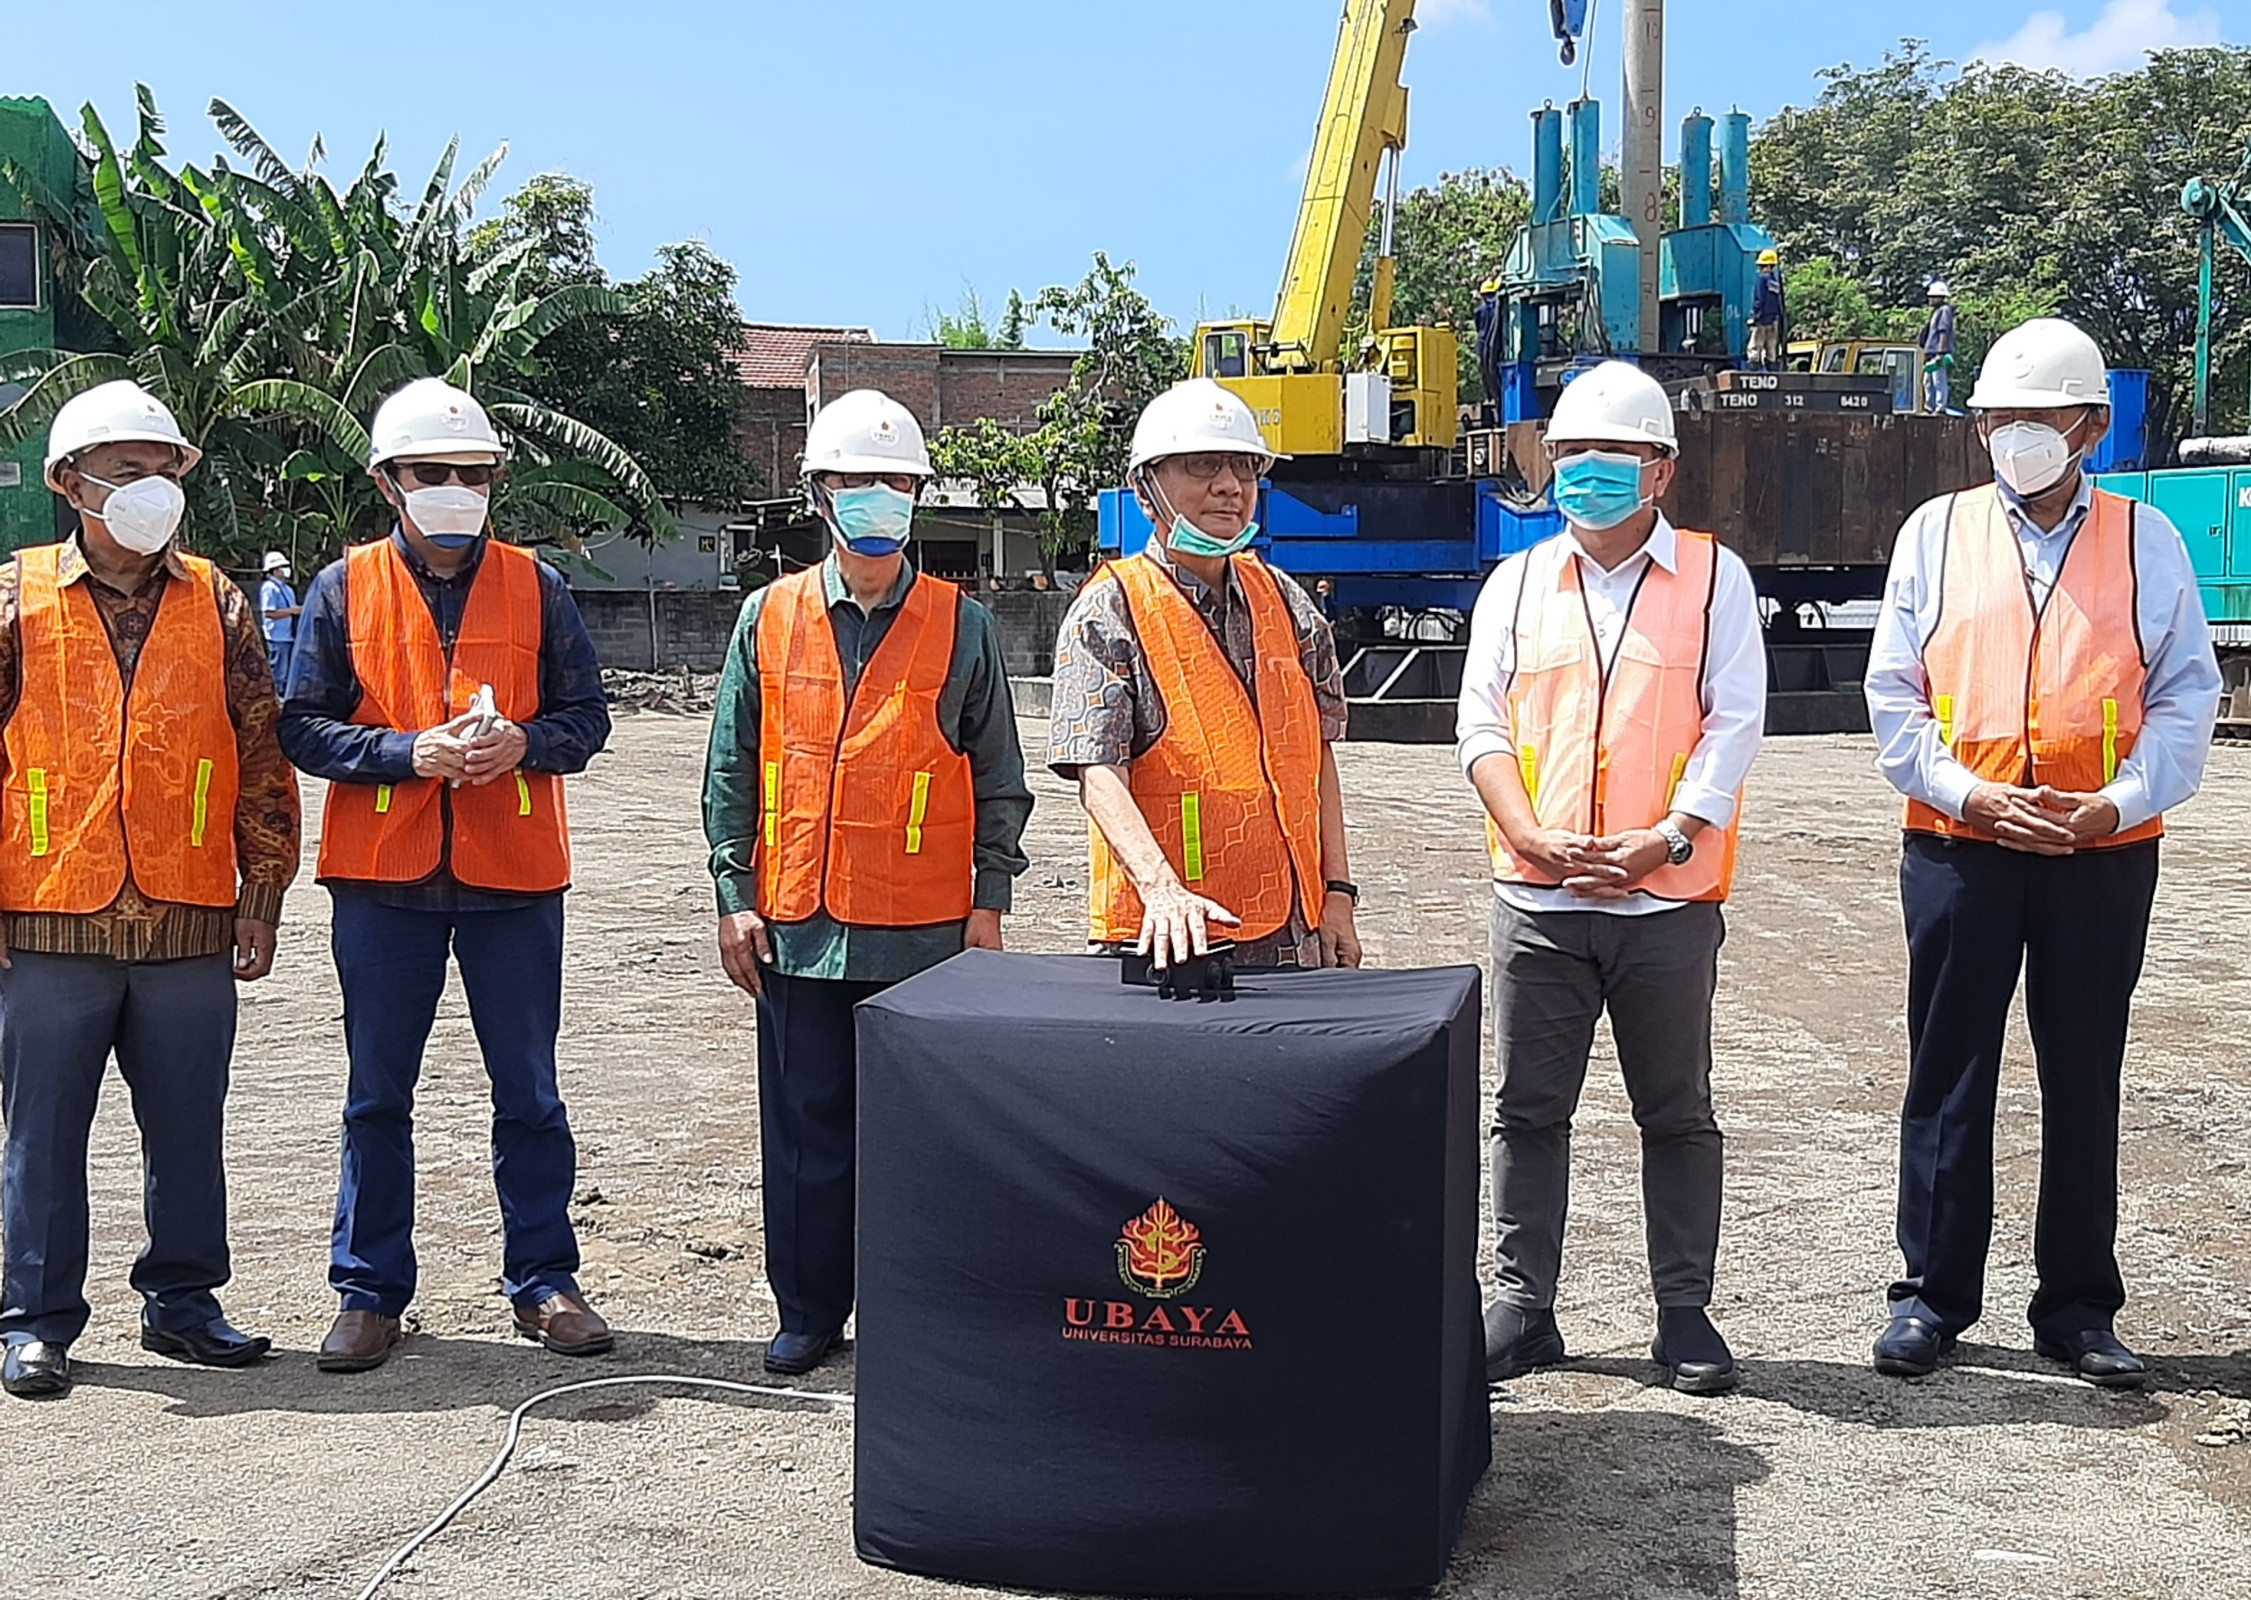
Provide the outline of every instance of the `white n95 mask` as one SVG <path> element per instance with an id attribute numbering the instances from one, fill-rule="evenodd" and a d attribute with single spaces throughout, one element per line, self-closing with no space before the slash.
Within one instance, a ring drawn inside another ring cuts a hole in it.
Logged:
<path id="1" fill-rule="evenodd" d="M 118 486 L 84 473 L 85 481 L 112 491 L 100 511 L 88 513 L 101 521 L 120 546 L 136 554 L 149 555 L 162 550 L 173 538 L 183 517 L 186 503 L 181 485 L 167 477 L 152 475 Z"/>

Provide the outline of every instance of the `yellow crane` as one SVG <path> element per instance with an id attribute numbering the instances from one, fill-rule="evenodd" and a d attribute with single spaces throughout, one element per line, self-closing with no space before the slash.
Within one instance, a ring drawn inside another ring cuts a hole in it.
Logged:
<path id="1" fill-rule="evenodd" d="M 1342 455 L 1350 444 L 1452 449 L 1457 437 L 1457 339 L 1450 328 L 1390 326 L 1396 266 L 1393 250 L 1399 160 L 1406 144 L 1408 91 L 1400 79 L 1408 37 L 1414 30 L 1414 0 L 1348 0 L 1283 280 L 1272 319 L 1210 322 L 1198 327 L 1193 370 L 1223 382 L 1251 405 L 1274 448 L 1295 457 Z M 1367 334 L 1351 352 L 1344 348 L 1353 288 L 1381 173 L 1385 180 L 1385 201 Z"/>

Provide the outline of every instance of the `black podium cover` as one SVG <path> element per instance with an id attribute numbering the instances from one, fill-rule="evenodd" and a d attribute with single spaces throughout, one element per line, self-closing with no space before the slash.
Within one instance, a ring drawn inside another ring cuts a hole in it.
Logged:
<path id="1" fill-rule="evenodd" d="M 1120 984 L 1114 960 L 969 952 L 860 1006 L 859 1294 L 855 1532 L 862 1558 L 909 1571 L 992 1584 L 1149 1593 L 1399 1589 L 1439 1581 L 1490 1447 L 1477 1286 L 1479 985 L 1477 969 L 1249 974 L 1234 1002 L 1173 1002 Z"/>

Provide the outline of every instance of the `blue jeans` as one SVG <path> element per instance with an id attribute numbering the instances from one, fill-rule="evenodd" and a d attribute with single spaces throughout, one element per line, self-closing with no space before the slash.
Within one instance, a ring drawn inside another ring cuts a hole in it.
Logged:
<path id="1" fill-rule="evenodd" d="M 89 1250 L 88 1144 L 104 1070 L 114 1050 L 141 1134 L 147 1240 L 129 1279 L 145 1299 L 144 1321 L 171 1331 L 197 1330 L 222 1314 L 214 1292 L 230 1278 L 223 1165 L 223 1109 L 236 1026 L 236 986 L 225 954 L 152 963 L 18 951 L 0 975 L 0 1105 L 6 1124 L 4 1175 L 4 1285 L 0 1285 L 0 1338 L 69 1344 L 83 1332 L 90 1312 L 83 1291 Z"/>
<path id="2" fill-rule="evenodd" d="M 492 1159 L 504 1230 L 503 1285 L 512 1302 L 529 1307 L 558 1292 L 576 1293 L 579 1252 L 568 1209 L 576 1173 L 575 1146 L 557 1083 L 555 1044 L 559 1029 L 563 917 L 561 893 L 527 902 L 521 909 L 451 912 L 389 907 L 365 892 L 334 890 L 333 949 L 343 991 L 350 1073 L 343 1123 L 342 1173 L 332 1240 L 330 1281 L 347 1309 L 399 1316 L 413 1297 L 418 1277 L 412 1238 L 414 1200 L 413 1101 L 425 1046 L 444 984 L 448 951 L 457 959 L 493 1096 Z"/>
<path id="3" fill-rule="evenodd" d="M 269 639 L 265 642 L 270 668 L 278 694 L 286 696 L 289 686 L 289 677 L 293 651 L 293 639 Z"/>

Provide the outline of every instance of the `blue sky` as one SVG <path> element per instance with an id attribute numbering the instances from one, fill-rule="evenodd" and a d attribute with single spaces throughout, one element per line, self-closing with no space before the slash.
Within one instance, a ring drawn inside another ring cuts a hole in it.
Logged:
<path id="1" fill-rule="evenodd" d="M 595 184 L 604 264 L 632 276 L 662 242 L 700 236 L 740 269 L 743 310 L 754 319 L 871 324 L 886 338 L 923 336 L 929 307 L 950 307 L 969 284 L 995 306 L 1007 288 L 1077 279 L 1095 248 L 1140 264 L 1142 285 L 1172 317 L 1266 308 L 1275 292 L 1341 0 L 978 0 L 802 0 L 493 3 L 398 10 L 339 4 L 105 0 L 96 30 L 84 5 L 14 7 L 0 93 L 46 95 L 69 123 L 91 98 L 116 131 L 130 125 L 134 80 L 150 82 L 169 118 L 173 154 L 204 157 L 220 143 L 201 108 L 222 96 L 293 157 L 321 133 L 340 178 L 358 169 L 377 131 L 387 131 L 401 176 L 418 186 L 450 134 L 462 135 L 465 167 L 505 139 L 512 148 L 498 188 L 559 168 Z M 1906 34 L 1957 60 L 1980 51 L 2086 73 L 2130 65 L 2149 43 L 2251 41 L 2251 0 L 1889 0 L 1882 4 L 1671 0 L 1667 118 L 1739 106 L 1759 116 L 1813 98 L 1822 66 L 1871 63 Z M 1581 71 L 1558 66 L 1542 0 L 1424 0 L 1406 71 L 1413 93 L 1408 182 L 1467 165 L 1527 164 L 1530 108 L 1576 95 Z M 1616 0 L 1597 0 L 1595 92 L 1616 105 Z"/>

